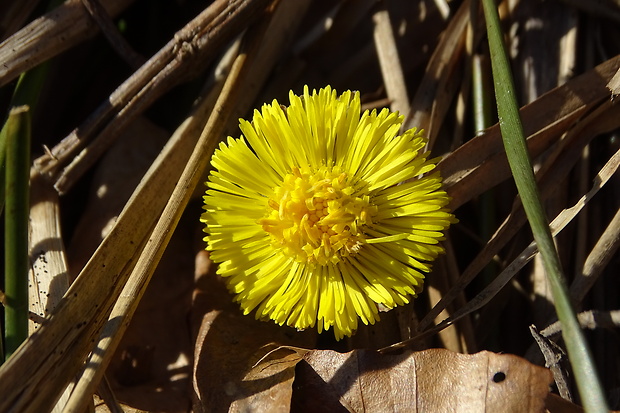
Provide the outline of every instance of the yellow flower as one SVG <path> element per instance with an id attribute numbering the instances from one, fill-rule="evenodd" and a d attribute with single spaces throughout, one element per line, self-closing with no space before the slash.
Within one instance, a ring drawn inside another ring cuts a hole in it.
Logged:
<path id="1" fill-rule="evenodd" d="M 302 97 L 290 93 L 290 105 L 287 109 L 274 101 L 255 111 L 251 122 L 240 119 L 241 139 L 230 138 L 214 152 L 201 222 L 206 223 L 207 241 L 211 259 L 219 265 L 218 273 L 226 278 L 228 287 L 246 315 L 255 309 L 257 319 L 269 318 L 281 325 L 286 324 L 301 330 L 318 325 L 319 332 L 333 327 L 337 340 L 357 330 L 358 320 L 372 324 L 379 319 L 378 305 L 390 308 L 407 303 L 422 290 L 424 272 L 431 271 L 430 263 L 444 250 L 439 244 L 446 229 L 457 220 L 446 208 L 449 198 L 441 188 L 441 178 L 437 172 L 421 177 L 434 169 L 437 159 L 427 160 L 428 153 L 422 152 L 427 140 L 414 128 L 397 137 L 403 117 L 386 110 L 361 113 L 359 93 L 348 91 L 339 96 L 329 87 L 310 93 L 306 86 Z"/>

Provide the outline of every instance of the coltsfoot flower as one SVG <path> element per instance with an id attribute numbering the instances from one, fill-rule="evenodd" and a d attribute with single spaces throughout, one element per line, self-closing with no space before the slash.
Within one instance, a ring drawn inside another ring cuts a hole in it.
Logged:
<path id="1" fill-rule="evenodd" d="M 211 161 L 213 169 L 208 178 L 202 222 L 206 223 L 206 239 L 211 259 L 219 265 L 218 273 L 226 279 L 228 287 L 246 315 L 255 309 L 257 319 L 268 318 L 301 330 L 317 326 L 319 332 L 333 328 L 337 339 L 350 335 L 358 328 L 358 320 L 371 325 L 379 319 L 378 307 L 392 308 L 407 303 L 422 290 L 424 274 L 432 269 L 430 264 L 443 250 L 439 243 L 445 230 L 456 220 L 446 207 L 450 199 L 442 188 L 439 172 L 432 172 L 438 159 L 427 159 L 428 153 L 423 152 L 427 140 L 414 128 L 397 137 L 403 117 L 386 109 L 361 113 L 359 93 L 347 91 L 339 96 L 329 87 L 310 93 L 306 86 L 302 97 L 290 93 L 290 105 L 284 108 L 276 100 L 255 111 L 251 122 L 240 120 L 241 137 L 220 144 Z"/>

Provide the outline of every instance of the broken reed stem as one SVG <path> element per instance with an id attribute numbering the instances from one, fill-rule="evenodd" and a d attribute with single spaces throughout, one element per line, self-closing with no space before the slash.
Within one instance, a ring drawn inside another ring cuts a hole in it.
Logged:
<path id="1" fill-rule="evenodd" d="M 374 30 L 374 39 L 375 47 L 381 69 L 383 80 L 390 103 L 390 107 L 392 111 L 397 111 L 402 115 L 407 117 L 410 109 L 409 100 L 405 79 L 402 68 L 394 35 L 387 5 L 385 0 L 379 2 L 379 9 L 373 14 Z"/>
<path id="2" fill-rule="evenodd" d="M 111 17 L 100 2 L 100 0 L 81 0 L 83 5 L 92 17 L 97 23 L 103 34 L 107 39 L 111 46 L 117 53 L 134 71 L 144 64 L 146 59 L 135 51 L 118 30 Z"/>

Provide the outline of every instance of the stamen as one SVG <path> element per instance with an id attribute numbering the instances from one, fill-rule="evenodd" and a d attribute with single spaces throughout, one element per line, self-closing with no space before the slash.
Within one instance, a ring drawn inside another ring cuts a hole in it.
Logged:
<path id="1" fill-rule="evenodd" d="M 269 199 L 268 204 L 271 208 L 277 211 L 279 211 L 280 207 L 278 203 L 274 200 L 273 199 Z"/>
<path id="2" fill-rule="evenodd" d="M 272 245 L 288 256 L 292 257 L 299 262 L 315 263 L 321 265 L 338 263 L 342 258 L 358 252 L 365 239 L 363 232 L 364 226 L 371 224 L 377 208 L 370 203 L 367 188 L 361 185 L 355 186 L 349 182 L 347 174 L 338 169 L 333 171 L 324 166 L 314 172 L 294 166 L 290 174 L 286 175 L 281 186 L 274 189 L 274 198 L 269 199 L 265 218 L 259 220 L 259 224 L 271 235 Z"/>

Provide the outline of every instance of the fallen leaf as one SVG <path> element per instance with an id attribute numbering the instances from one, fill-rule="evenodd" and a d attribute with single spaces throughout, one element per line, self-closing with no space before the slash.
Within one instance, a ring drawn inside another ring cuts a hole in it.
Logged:
<path id="1" fill-rule="evenodd" d="M 293 410 L 299 412 L 323 411 L 382 412 L 386 411 L 429 412 L 496 412 L 544 412 L 546 397 L 553 379 L 550 371 L 513 355 L 501 355 L 486 351 L 470 355 L 460 354 L 440 348 L 395 355 L 383 355 L 373 351 L 358 350 L 343 354 L 332 351 L 309 351 L 298 365 L 293 394 Z"/>
<path id="2" fill-rule="evenodd" d="M 583 413 L 584 411 L 582 407 L 578 406 L 573 403 L 562 398 L 558 395 L 550 393 L 547 397 L 545 403 L 548 413 Z"/>

